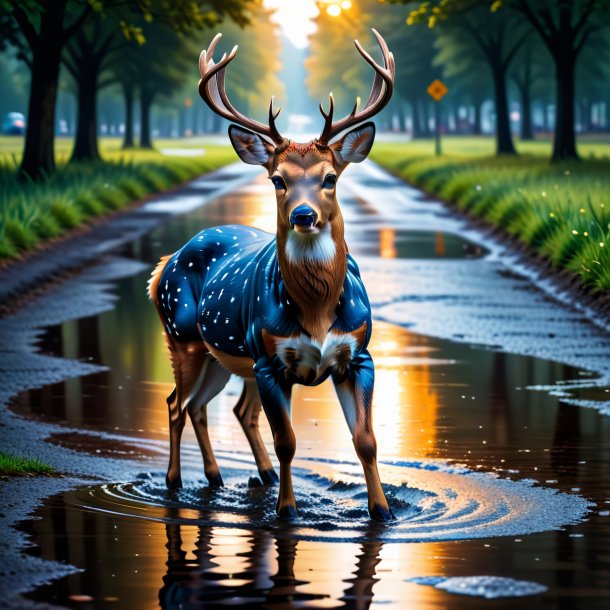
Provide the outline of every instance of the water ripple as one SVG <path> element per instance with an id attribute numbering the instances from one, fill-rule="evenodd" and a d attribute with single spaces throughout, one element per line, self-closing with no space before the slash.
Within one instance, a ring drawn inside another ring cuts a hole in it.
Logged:
<path id="1" fill-rule="evenodd" d="M 293 473 L 299 518 L 289 523 L 281 520 L 275 515 L 276 487 L 248 487 L 250 472 L 242 461 L 228 457 L 220 462 L 226 487 L 212 490 L 189 469 L 184 473 L 185 486 L 179 490 L 166 490 L 162 473 L 144 474 L 142 479 L 129 483 L 107 484 L 82 488 L 70 495 L 72 504 L 92 510 L 163 522 L 186 523 L 255 530 L 272 530 L 280 535 L 313 540 L 351 540 L 377 538 L 387 542 L 408 542 L 450 540 L 519 535 L 559 529 L 583 519 L 589 507 L 588 501 L 580 496 L 538 486 L 533 481 L 515 481 L 438 462 L 424 461 L 397 462 L 381 466 L 384 489 L 397 520 L 384 527 L 372 528 L 366 508 L 366 491 L 358 463 L 311 460 L 296 461 Z"/>

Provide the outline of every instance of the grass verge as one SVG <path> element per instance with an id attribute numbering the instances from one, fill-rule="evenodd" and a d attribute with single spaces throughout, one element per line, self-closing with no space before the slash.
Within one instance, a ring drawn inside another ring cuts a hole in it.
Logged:
<path id="1" fill-rule="evenodd" d="M 36 459 L 0 451 L 0 476 L 19 476 L 44 475 L 49 476 L 58 474 L 56 470 L 50 466 Z"/>
<path id="2" fill-rule="evenodd" d="M 370 157 L 396 175 L 454 205 L 460 210 L 500 228 L 526 246 L 530 252 L 540 255 L 556 269 L 566 269 L 578 275 L 584 287 L 593 293 L 610 292 L 610 158 L 610 145 L 596 144 L 595 156 L 579 162 L 550 165 L 548 157 L 530 153 L 514 157 L 491 157 L 482 155 L 478 147 L 474 153 L 472 139 L 464 138 L 462 142 L 452 142 L 451 154 L 438 157 L 430 156 L 421 143 L 378 143 Z M 470 152 L 459 154 L 460 148 Z M 605 153 L 608 157 L 600 158 Z"/>
<path id="3" fill-rule="evenodd" d="M 77 227 L 96 217 L 121 209 L 148 195 L 160 192 L 204 173 L 214 170 L 235 160 L 235 154 L 229 146 L 205 145 L 205 154 L 197 154 L 197 149 L 190 148 L 196 155 L 175 156 L 154 151 L 120 151 L 115 141 L 107 142 L 102 151 L 105 161 L 75 164 L 63 162 L 52 176 L 39 183 L 25 183 L 16 181 L 16 170 L 19 160 L 15 150 L 19 144 L 18 140 L 9 141 L 5 138 L 0 140 L 0 260 L 13 258 L 47 240 L 61 236 L 66 231 Z"/>

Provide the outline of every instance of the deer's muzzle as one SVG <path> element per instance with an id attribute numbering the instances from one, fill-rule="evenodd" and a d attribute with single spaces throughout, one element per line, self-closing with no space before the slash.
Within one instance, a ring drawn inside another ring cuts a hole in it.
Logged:
<path id="1" fill-rule="evenodd" d="M 296 226 L 305 229 L 313 227 L 317 221 L 318 215 L 308 204 L 301 204 L 292 210 L 289 222 L 292 229 Z"/>

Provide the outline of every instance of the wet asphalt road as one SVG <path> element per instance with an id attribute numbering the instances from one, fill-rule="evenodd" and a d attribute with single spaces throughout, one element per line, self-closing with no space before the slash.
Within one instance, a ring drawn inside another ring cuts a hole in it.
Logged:
<path id="1" fill-rule="evenodd" d="M 404 583 L 406 576 L 475 575 L 492 566 L 498 575 L 507 563 L 517 567 L 505 576 L 527 577 L 548 587 L 546 607 L 563 607 L 569 598 L 581 608 L 602 607 L 608 593 L 607 564 L 603 549 L 609 537 L 605 505 L 609 501 L 607 455 L 610 336 L 584 313 L 561 304 L 531 283 L 531 272 L 502 247 L 369 162 L 342 176 L 338 192 L 346 223 L 346 241 L 362 270 L 376 320 L 380 321 L 376 357 L 378 369 L 377 431 L 387 472 L 409 460 L 443 460 L 517 479 L 532 478 L 542 485 L 591 499 L 593 515 L 583 530 L 528 537 L 521 548 L 493 537 L 473 548 L 435 545 L 441 561 L 430 562 L 430 547 L 408 545 L 416 567 L 407 575 L 391 563 L 392 545 L 341 551 L 358 557 L 365 587 L 359 592 L 320 586 L 313 576 L 303 588 L 324 593 L 298 599 L 312 607 L 349 606 L 353 598 L 364 608 L 374 599 L 400 605 L 401 593 L 419 601 L 415 607 L 458 606 L 461 600 L 430 587 Z M 100 244 L 93 240 L 85 248 L 92 262 L 83 272 L 0 322 L 5 401 L 18 394 L 11 413 L 2 411 L 0 433 L 3 447 L 36 447 L 38 454 L 64 471 L 116 482 L 156 476 L 165 459 L 166 412 L 160 407 L 170 381 L 154 312 L 143 296 L 144 279 L 153 261 L 176 248 L 202 227 L 237 222 L 274 231 L 275 205 L 270 186 L 255 168 L 232 166 L 211 180 L 203 179 L 181 193 L 149 203 L 124 223 L 120 241 L 112 230 Z M 298 441 L 316 470 L 325 471 L 324 460 L 354 458 L 339 418 L 329 412 L 329 399 L 304 392 L 300 404 L 316 409 L 297 417 Z M 43 519 L 33 531 L 44 557 L 91 569 L 90 559 L 104 554 L 94 543 L 90 553 L 70 552 L 53 523 L 83 523 L 83 497 L 58 495 L 36 514 Z M 37 499 L 63 489 L 57 480 L 34 490 L 29 482 L 15 481 L 6 486 L 13 499 L 3 515 L 7 520 Z M 105 587 L 90 585 L 91 578 L 75 576 L 39 591 L 34 597 L 71 605 L 69 597 L 87 585 L 97 600 Z M 20 585 L 69 570 L 16 554 L 13 541 L 4 546 L 23 566 Z M 165 505 L 155 485 L 136 500 L 122 488 L 106 493 L 95 507 L 101 510 L 111 496 L 137 513 L 142 504 Z M 156 540 L 156 566 L 147 569 L 161 581 L 160 556 L 189 536 L 179 531 L 145 531 Z M 241 441 L 229 432 L 220 448 L 229 473 L 239 470 L 230 457 Z M 166 581 L 183 588 L 185 567 L 169 556 Z M 322 581 L 347 582 L 350 566 L 341 564 L 345 574 L 335 577 L 321 567 Z M 188 465 L 196 469 L 197 456 L 187 435 Z M 89 523 L 85 531 L 102 545 L 103 532 Z M 234 589 L 221 590 L 214 602 L 237 598 Z M 6 591 L 16 577 L 4 566 L 2 582 Z M 370 593 L 379 558 L 387 562 L 377 573 L 382 582 Z M 323 535 L 309 553 L 328 553 Z M 234 382 L 220 403 L 229 403 L 239 390 Z M 257 560 L 253 569 L 263 578 L 271 568 Z M 278 544 L 281 569 L 285 557 L 299 556 Z M 203 567 L 198 579 L 203 592 L 211 584 Z M 484 549 L 495 547 L 495 560 L 486 559 Z M 129 535 L 136 541 L 141 534 L 139 524 Z M 45 422 L 35 426 L 22 415 Z M 224 416 L 216 415 L 215 425 L 224 425 Z M 260 596 L 264 586 L 248 589 Z M 413 470 L 404 476 L 411 481 L 417 478 Z M 578 576 L 586 564 L 588 576 Z M 461 537 L 479 536 L 469 530 Z M 382 578 L 383 569 L 394 574 Z M 342 473 L 328 474 L 331 481 Z"/>

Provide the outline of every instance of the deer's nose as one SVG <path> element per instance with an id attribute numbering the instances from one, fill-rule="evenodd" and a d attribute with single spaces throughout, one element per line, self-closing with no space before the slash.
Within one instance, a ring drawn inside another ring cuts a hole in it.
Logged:
<path id="1" fill-rule="evenodd" d="M 296 225 L 311 227 L 317 222 L 317 214 L 308 204 L 301 204 L 292 210 L 290 217 L 290 225 L 292 229 Z"/>

